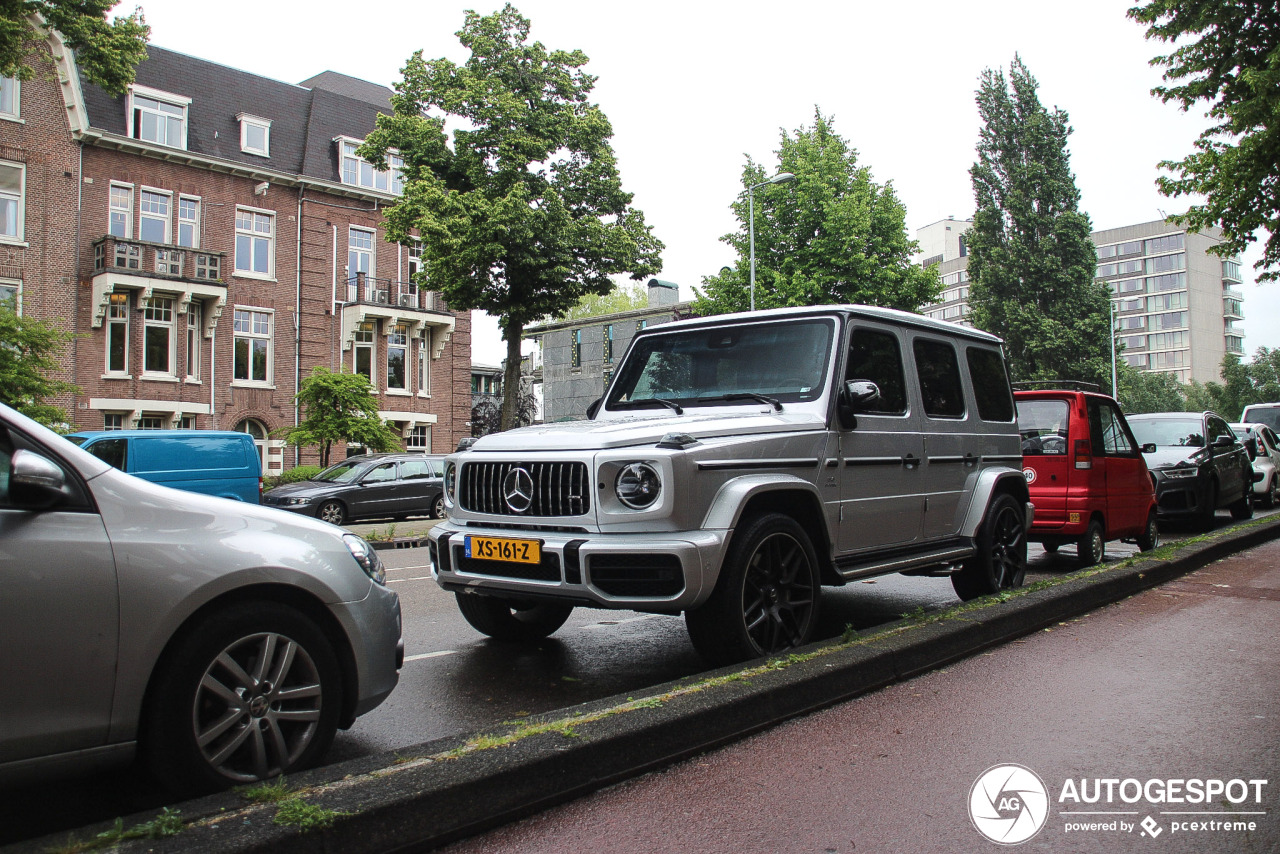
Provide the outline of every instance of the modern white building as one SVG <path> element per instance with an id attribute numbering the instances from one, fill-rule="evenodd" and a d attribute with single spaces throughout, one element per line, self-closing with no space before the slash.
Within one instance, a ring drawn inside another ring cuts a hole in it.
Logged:
<path id="1" fill-rule="evenodd" d="M 1219 228 L 1197 232 L 1160 220 L 1092 232 L 1098 251 L 1097 278 L 1110 284 L 1116 323 L 1116 335 L 1123 348 L 1121 358 L 1139 370 L 1171 373 L 1181 381 L 1221 382 L 1221 362 L 1226 353 L 1244 354 L 1243 331 L 1237 324 L 1243 319 L 1240 258 L 1222 258 L 1207 251 L 1223 238 Z M 917 230 L 923 266 L 938 264 L 944 288 L 940 301 L 921 310 L 928 316 L 968 325 L 968 259 L 964 236 L 973 221 L 947 218 Z"/>

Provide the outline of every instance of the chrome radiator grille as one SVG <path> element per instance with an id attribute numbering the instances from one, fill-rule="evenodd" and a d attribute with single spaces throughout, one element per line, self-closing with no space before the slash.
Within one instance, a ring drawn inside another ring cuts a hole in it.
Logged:
<path id="1" fill-rule="evenodd" d="M 590 510 L 590 479 L 586 464 L 581 462 L 481 462 L 462 464 L 459 479 L 459 502 L 465 510 L 481 513 L 525 517 L 581 516 Z M 519 497 L 509 502 L 507 494 L 522 483 L 529 492 L 527 509 L 523 509 L 524 500 Z M 527 481 L 516 470 L 521 470 L 529 476 Z"/>

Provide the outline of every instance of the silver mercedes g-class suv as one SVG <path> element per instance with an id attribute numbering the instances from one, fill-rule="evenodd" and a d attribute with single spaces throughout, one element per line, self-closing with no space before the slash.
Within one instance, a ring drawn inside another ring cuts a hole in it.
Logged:
<path id="1" fill-rule="evenodd" d="M 455 595 L 464 618 L 481 633 L 505 640 L 540 639 L 561 627 L 575 605 L 684 615 L 693 646 L 711 663 L 724 664 L 776 653 L 809 642 L 819 615 L 820 588 L 880 574 L 948 575 L 962 600 L 1021 585 L 1025 573 L 1027 532 L 1032 516 L 1022 465 L 1015 410 L 999 339 L 983 332 L 895 310 L 863 306 L 822 306 L 725 315 L 660 325 L 638 332 L 604 396 L 589 407 L 587 420 L 523 428 L 481 438 L 445 461 L 447 520 L 430 532 L 429 549 L 436 581 Z"/>

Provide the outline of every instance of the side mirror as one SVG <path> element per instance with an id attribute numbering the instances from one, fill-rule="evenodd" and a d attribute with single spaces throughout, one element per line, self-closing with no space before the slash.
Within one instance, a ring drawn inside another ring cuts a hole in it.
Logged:
<path id="1" fill-rule="evenodd" d="M 586 414 L 588 420 L 593 420 L 603 403 L 603 396 L 596 399 L 589 404 L 586 409 Z"/>
<path id="2" fill-rule="evenodd" d="M 64 472 L 59 466 L 40 455 L 23 449 L 14 451 L 9 484 L 11 497 L 16 504 L 26 509 L 39 510 L 51 508 L 69 495 Z"/>
<path id="3" fill-rule="evenodd" d="M 1234 435 L 1219 435 L 1213 442 L 1213 447 L 1232 447 L 1236 442 Z"/>
<path id="4" fill-rule="evenodd" d="M 1142 445 L 1140 449 L 1142 453 L 1149 454 L 1157 452 L 1157 445 L 1154 443 L 1147 443 Z"/>
<path id="5" fill-rule="evenodd" d="M 857 425 L 856 414 L 866 410 L 867 405 L 879 399 L 880 395 L 878 387 L 874 382 L 863 380 L 849 380 L 844 382 L 840 389 L 837 402 L 837 413 L 843 427 L 847 429 L 855 429 Z"/>
<path id="6" fill-rule="evenodd" d="M 1256 459 L 1259 453 L 1257 439 L 1253 437 L 1251 437 L 1246 440 L 1244 444 L 1251 461 Z"/>

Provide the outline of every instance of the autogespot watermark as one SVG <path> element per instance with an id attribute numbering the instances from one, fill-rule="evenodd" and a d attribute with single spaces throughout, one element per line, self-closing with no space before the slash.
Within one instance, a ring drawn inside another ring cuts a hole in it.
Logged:
<path id="1" fill-rule="evenodd" d="M 1191 778 L 1143 779 L 1118 777 L 1067 779 L 1058 787 L 1056 799 L 1035 771 L 1017 764 L 1005 763 L 989 767 L 975 781 L 969 792 L 968 810 L 975 829 L 990 841 L 1003 845 L 1017 845 L 1032 839 L 1049 823 L 1051 804 L 1055 802 L 1064 834 L 1112 835 L 1129 833 L 1153 841 L 1168 831 L 1170 837 L 1195 833 L 1210 847 L 1256 832 L 1268 813 L 1263 807 L 1269 780 L 1254 778 Z"/>

